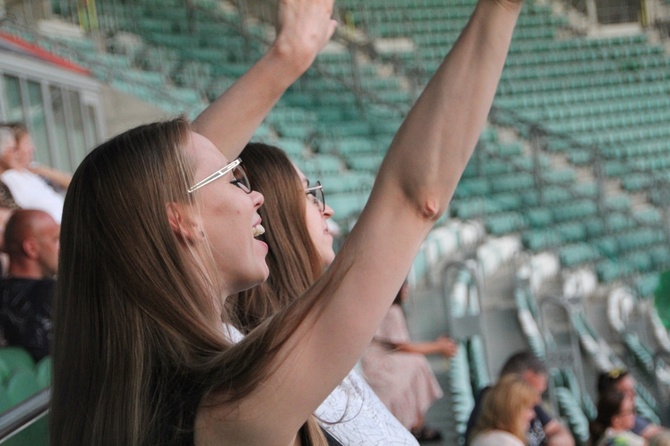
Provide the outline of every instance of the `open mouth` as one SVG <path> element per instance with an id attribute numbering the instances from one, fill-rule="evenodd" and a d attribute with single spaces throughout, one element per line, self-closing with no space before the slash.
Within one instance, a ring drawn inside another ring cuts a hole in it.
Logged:
<path id="1" fill-rule="evenodd" d="M 253 237 L 257 237 L 264 234 L 265 233 L 265 229 L 264 228 L 260 223 L 252 228 L 252 231 Z"/>

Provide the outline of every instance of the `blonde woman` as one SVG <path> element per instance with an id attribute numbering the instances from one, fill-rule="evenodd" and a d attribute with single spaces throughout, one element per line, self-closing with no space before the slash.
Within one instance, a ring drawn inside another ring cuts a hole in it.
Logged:
<path id="1" fill-rule="evenodd" d="M 469 445 L 474 446 L 523 446 L 527 444 L 526 435 L 531 421 L 535 416 L 534 406 L 538 403 L 537 391 L 517 374 L 504 375 L 485 395 L 481 413 L 471 435 Z"/>

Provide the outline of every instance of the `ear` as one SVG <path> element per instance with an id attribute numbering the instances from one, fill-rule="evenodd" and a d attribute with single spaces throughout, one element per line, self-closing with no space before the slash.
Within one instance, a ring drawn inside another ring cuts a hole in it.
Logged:
<path id="1" fill-rule="evenodd" d="M 29 237 L 24 239 L 22 243 L 22 248 L 25 256 L 31 259 L 37 259 L 39 256 L 39 250 L 38 246 L 37 241 L 34 237 Z"/>
<path id="2" fill-rule="evenodd" d="M 188 205 L 183 204 L 181 203 L 171 202 L 166 204 L 166 210 L 169 224 L 172 230 L 179 239 L 186 243 L 191 244 L 195 243 L 202 231 L 200 227 L 193 218 L 191 210 Z"/>

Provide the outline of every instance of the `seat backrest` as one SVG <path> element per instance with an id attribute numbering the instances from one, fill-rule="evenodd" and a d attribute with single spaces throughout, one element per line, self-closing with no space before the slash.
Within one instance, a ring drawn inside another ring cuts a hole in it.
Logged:
<path id="1" fill-rule="evenodd" d="M 35 371 L 30 369 L 18 369 L 9 378 L 6 385 L 9 398 L 9 400 L 13 406 L 25 400 L 39 391 L 40 387 L 38 383 L 37 375 Z"/>
<path id="2" fill-rule="evenodd" d="M 39 386 L 43 389 L 49 387 L 51 382 L 52 365 L 52 361 L 51 356 L 46 356 L 39 361 L 36 366 L 37 379 Z"/>
<path id="3" fill-rule="evenodd" d="M 35 363 L 33 359 L 27 351 L 20 347 L 13 346 L 9 347 L 0 348 L 0 370 L 7 369 L 10 376 L 15 371 L 21 369 L 29 369 L 34 370 L 35 366 Z"/>

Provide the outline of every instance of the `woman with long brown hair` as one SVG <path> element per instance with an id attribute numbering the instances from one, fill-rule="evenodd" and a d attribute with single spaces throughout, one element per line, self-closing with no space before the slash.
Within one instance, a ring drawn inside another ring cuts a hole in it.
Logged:
<path id="1" fill-rule="evenodd" d="M 255 66 L 191 125 L 181 119 L 145 125 L 119 135 L 94 149 L 76 170 L 66 196 L 61 233 L 61 253 L 55 314 L 54 370 L 50 433 L 52 445 L 294 445 L 325 444 L 322 436 L 302 428 L 311 414 L 353 367 L 375 332 L 430 228 L 445 210 L 485 123 L 521 4 L 511 0 L 481 0 L 464 32 L 406 118 L 389 149 L 366 207 L 333 264 L 303 295 L 233 346 L 222 327 L 225 298 L 267 279 L 266 244 L 255 237 L 263 232 L 258 211 L 264 197 L 253 191 L 236 156 L 279 96 L 310 64 L 333 32 L 332 0 L 282 0 L 279 4 L 280 28 L 273 47 Z"/>
<path id="2" fill-rule="evenodd" d="M 314 183 L 295 165 L 280 148 L 260 143 L 249 143 L 240 154 L 254 188 L 264 195 L 264 204 L 259 210 L 266 232 L 259 237 L 269 245 L 266 260 L 270 273 L 268 280 L 227 300 L 236 325 L 246 334 L 300 297 L 324 272 L 334 259 L 333 236 L 330 232 L 328 222 L 334 213 L 326 202 L 324 186 L 318 181 Z M 357 370 L 351 370 L 347 376 L 316 410 L 317 417 L 324 429 L 343 444 L 350 445 L 418 445 L 412 436 L 387 409 Z"/>

